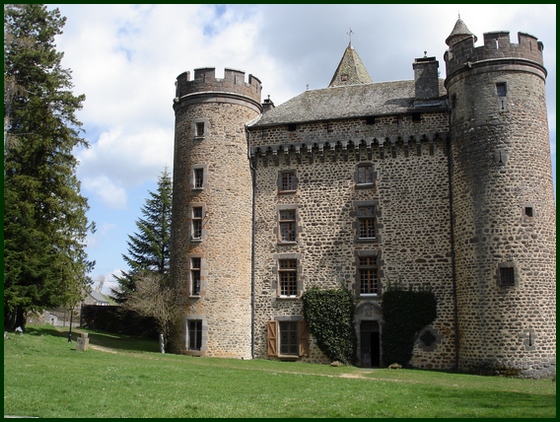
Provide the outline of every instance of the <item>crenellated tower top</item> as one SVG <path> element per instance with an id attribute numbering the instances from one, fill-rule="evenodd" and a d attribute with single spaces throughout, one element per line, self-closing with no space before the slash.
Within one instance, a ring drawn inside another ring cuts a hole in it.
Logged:
<path id="1" fill-rule="evenodd" d="M 444 55 L 448 80 L 464 70 L 474 68 L 478 66 L 487 67 L 491 61 L 494 65 L 498 62 L 508 65 L 520 65 L 531 68 L 545 80 L 547 73 L 543 65 L 543 54 L 544 44 L 535 37 L 526 33 L 518 32 L 518 43 L 510 43 L 510 31 L 499 31 L 484 33 L 484 44 L 476 48 L 474 44 L 478 38 L 470 32 L 461 20 L 457 31 L 458 24 L 445 42 L 450 46 Z"/>
<path id="2" fill-rule="evenodd" d="M 262 84 L 258 78 L 251 74 L 248 75 L 248 81 L 245 80 L 245 72 L 225 67 L 224 78 L 216 78 L 214 67 L 194 69 L 194 79 L 190 80 L 191 72 L 187 71 L 179 75 L 176 82 L 176 93 L 174 101 L 174 107 L 180 104 L 190 103 L 190 100 L 202 101 L 206 98 L 218 98 L 231 101 L 242 101 L 250 104 L 260 112 L 262 110 L 260 105 L 261 99 Z"/>

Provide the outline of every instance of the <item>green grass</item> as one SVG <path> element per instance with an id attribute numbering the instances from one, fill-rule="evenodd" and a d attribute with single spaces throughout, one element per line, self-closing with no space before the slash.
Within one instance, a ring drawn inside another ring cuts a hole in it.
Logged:
<path id="1" fill-rule="evenodd" d="M 88 417 L 236 417 L 240 418 L 257 417 L 476 417 L 556 417 L 556 391 L 554 381 L 489 377 L 416 370 L 369 369 L 261 360 L 248 361 L 229 359 L 199 358 L 159 353 L 158 342 L 89 331 L 90 345 L 99 345 L 116 349 L 111 352 L 91 349 L 85 352 L 75 351 L 75 342 L 67 343 L 67 333 L 49 326 L 29 327 L 25 334 L 4 341 L 4 415 L 81 418 Z"/>

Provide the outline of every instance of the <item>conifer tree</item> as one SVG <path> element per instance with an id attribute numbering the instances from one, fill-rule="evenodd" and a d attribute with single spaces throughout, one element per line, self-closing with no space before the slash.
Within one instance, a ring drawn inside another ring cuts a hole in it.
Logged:
<path id="1" fill-rule="evenodd" d="M 86 275 L 94 265 L 87 258 L 84 247 L 88 228 L 86 213 L 88 207 L 87 200 L 80 193 L 80 184 L 76 176 L 77 160 L 72 153 L 76 147 L 88 147 L 87 141 L 80 137 L 81 125 L 75 114 L 82 106 L 85 96 L 72 94 L 71 70 L 61 68 L 62 53 L 55 49 L 54 37 L 61 34 L 66 20 L 57 9 L 48 11 L 45 5 L 33 4 L 4 5 L 4 270 L 4 329 L 25 325 L 26 314 L 30 311 L 59 306 L 73 306 L 79 301 L 82 291 L 90 281 Z"/>
<path id="2" fill-rule="evenodd" d="M 149 191 L 149 196 L 141 210 L 142 217 L 136 221 L 137 232 L 128 236 L 128 255 L 122 255 L 130 270 L 119 276 L 114 275 L 119 284 L 119 290 L 112 289 L 114 299 L 121 303 L 125 301 L 130 294 L 136 290 L 136 281 L 140 278 L 152 275 L 158 275 L 160 279 L 165 281 L 168 275 L 169 269 L 171 225 L 171 215 L 172 183 L 171 178 L 166 167 L 158 179 L 158 184 L 156 192 Z"/>

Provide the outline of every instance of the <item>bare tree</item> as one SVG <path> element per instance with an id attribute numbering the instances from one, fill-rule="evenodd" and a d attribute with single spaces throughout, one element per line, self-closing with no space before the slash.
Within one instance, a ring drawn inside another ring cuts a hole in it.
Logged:
<path id="1" fill-rule="evenodd" d="M 127 300 L 123 305 L 125 309 L 133 311 L 142 316 L 154 318 L 160 334 L 160 340 L 161 352 L 165 354 L 165 345 L 168 344 L 171 330 L 176 318 L 179 316 L 179 307 L 177 306 L 178 290 L 165 281 L 165 277 L 160 274 L 146 271 L 137 275 L 135 280 L 136 286 L 135 291 L 130 293 Z"/>

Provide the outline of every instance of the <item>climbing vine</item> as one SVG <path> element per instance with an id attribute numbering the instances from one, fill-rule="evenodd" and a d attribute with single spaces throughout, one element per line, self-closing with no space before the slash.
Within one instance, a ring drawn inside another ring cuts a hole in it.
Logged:
<path id="1" fill-rule="evenodd" d="M 418 291 L 395 289 L 390 289 L 383 294 L 383 317 L 384 321 L 382 338 L 383 358 L 386 364 L 398 363 L 404 366 L 408 364 L 412 356 L 414 343 L 416 338 L 421 330 L 437 318 L 436 297 L 431 291 Z"/>
<path id="2" fill-rule="evenodd" d="M 324 290 L 315 287 L 305 290 L 302 296 L 304 315 L 308 325 L 310 333 L 316 338 L 318 346 L 330 359 L 347 364 L 354 360 L 356 345 L 356 334 L 352 323 L 354 312 L 354 302 L 351 292 L 344 288 Z"/>

